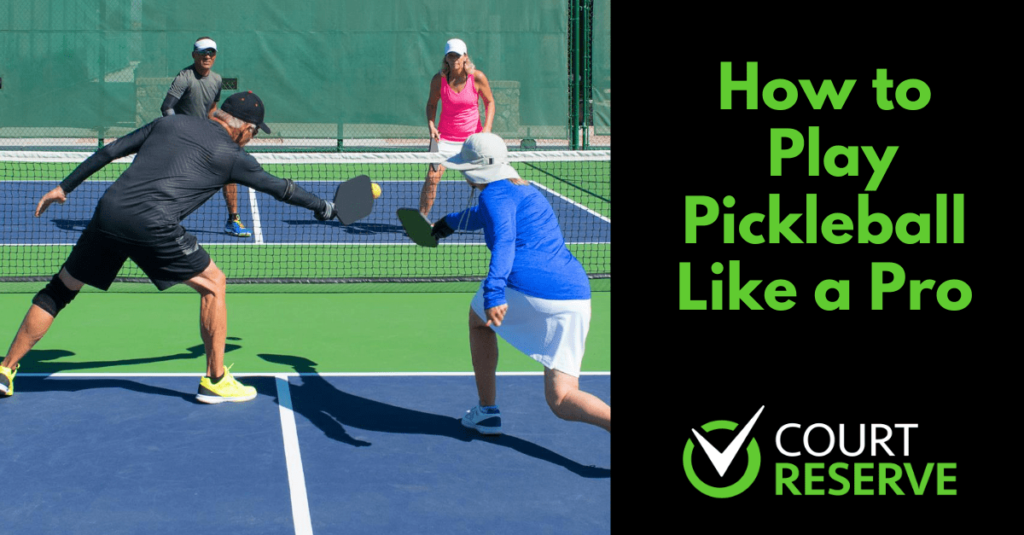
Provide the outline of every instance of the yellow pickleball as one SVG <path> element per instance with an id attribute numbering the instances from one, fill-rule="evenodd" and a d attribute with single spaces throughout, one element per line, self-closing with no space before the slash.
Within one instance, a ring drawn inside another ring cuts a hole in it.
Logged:
<path id="1" fill-rule="evenodd" d="M 372 192 L 373 196 L 375 199 L 380 197 L 382 193 L 382 191 L 380 187 L 377 183 L 372 183 Z"/>

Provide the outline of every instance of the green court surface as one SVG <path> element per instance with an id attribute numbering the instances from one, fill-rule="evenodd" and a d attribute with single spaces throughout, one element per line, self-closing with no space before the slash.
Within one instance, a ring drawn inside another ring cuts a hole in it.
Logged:
<path id="1" fill-rule="evenodd" d="M 319 373 L 364 372 L 471 372 L 467 327 L 471 293 L 382 293 L 286 294 L 232 293 L 229 289 L 226 365 L 234 364 L 233 373 L 290 373 L 292 368 L 267 362 L 259 354 L 300 356 L 316 362 Z M 204 373 L 205 358 L 198 326 L 199 297 L 189 293 L 138 294 L 82 292 L 58 317 L 48 333 L 22 361 L 23 373 Z M 593 314 L 582 371 L 587 372 L 610 372 L 610 291 L 592 293 Z M 4 293 L 0 295 L 0 342 L 6 350 L 31 302 L 32 293 Z M 499 338 L 499 372 L 541 372 L 543 367 Z"/>

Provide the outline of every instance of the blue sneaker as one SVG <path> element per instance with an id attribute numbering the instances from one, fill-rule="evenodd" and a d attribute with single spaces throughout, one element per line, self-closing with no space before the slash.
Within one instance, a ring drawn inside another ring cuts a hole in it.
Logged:
<path id="1" fill-rule="evenodd" d="M 496 408 L 483 409 L 479 404 L 467 411 L 461 420 L 463 426 L 475 430 L 484 435 L 500 435 L 502 432 L 500 410 Z"/>
<path id="2" fill-rule="evenodd" d="M 226 223 L 225 229 L 225 233 L 238 237 L 251 237 L 251 232 L 247 229 L 243 225 L 240 220 L 231 220 Z"/>

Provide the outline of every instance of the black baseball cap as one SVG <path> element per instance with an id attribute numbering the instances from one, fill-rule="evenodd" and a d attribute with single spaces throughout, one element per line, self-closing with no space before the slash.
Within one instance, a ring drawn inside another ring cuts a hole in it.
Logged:
<path id="1" fill-rule="evenodd" d="M 257 125 L 261 129 L 266 133 L 270 134 L 271 130 L 264 122 L 265 109 L 261 100 L 256 94 L 251 91 L 235 93 L 228 98 L 221 107 L 223 111 L 243 121 Z"/>

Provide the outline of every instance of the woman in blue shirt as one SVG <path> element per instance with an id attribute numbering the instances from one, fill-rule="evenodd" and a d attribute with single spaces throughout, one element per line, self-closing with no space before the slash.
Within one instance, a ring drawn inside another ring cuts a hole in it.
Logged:
<path id="1" fill-rule="evenodd" d="M 460 170 L 472 187 L 481 190 L 478 205 L 461 212 L 449 214 L 434 224 L 433 234 L 440 238 L 450 235 L 455 227 L 470 230 L 483 229 L 487 246 L 491 251 L 489 270 L 471 304 L 469 315 L 470 346 L 480 404 L 466 412 L 462 424 L 485 434 L 501 434 L 501 416 L 496 404 L 495 378 L 498 356 L 497 335 L 545 366 L 545 395 L 550 408 L 559 418 L 597 425 L 610 432 L 610 407 L 597 397 L 579 390 L 578 378 L 591 316 L 589 280 L 582 266 L 567 249 L 555 215 L 548 201 L 509 165 L 507 149 L 503 140 L 495 134 L 478 132 L 464 142 L 461 152 L 444 162 L 446 167 Z"/>

